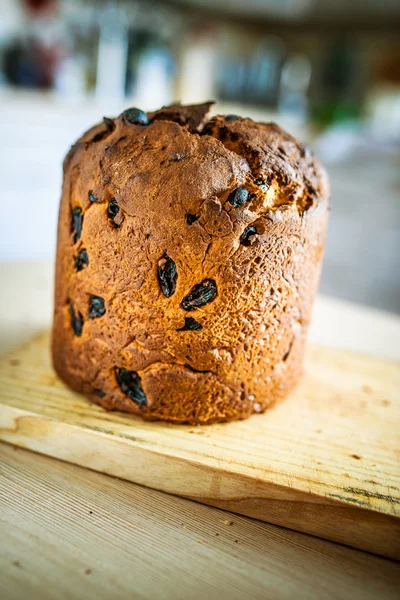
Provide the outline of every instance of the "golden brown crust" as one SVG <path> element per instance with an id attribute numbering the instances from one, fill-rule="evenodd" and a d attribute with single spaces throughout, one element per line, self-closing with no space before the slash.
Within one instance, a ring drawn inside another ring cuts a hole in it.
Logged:
<path id="1" fill-rule="evenodd" d="M 53 346 L 53 360 L 57 374 L 72 387 L 109 410 L 125 410 L 150 419 L 164 419 L 180 423 L 207 423 L 242 418 L 263 410 L 286 395 L 299 378 L 312 303 L 318 281 L 328 213 L 328 188 L 325 174 L 310 152 L 274 124 L 258 124 L 248 119 L 225 120 L 221 115 L 205 122 L 209 104 L 192 107 L 168 107 L 149 115 L 149 125 L 133 125 L 122 117 L 93 127 L 82 137 L 67 155 L 59 220 Z M 193 296 L 209 294 L 209 301 L 198 308 L 190 293 L 203 282 Z"/>

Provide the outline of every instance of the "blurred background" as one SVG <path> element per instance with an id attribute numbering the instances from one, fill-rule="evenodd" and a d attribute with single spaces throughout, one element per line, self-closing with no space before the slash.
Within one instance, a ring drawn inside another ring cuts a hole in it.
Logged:
<path id="1" fill-rule="evenodd" d="M 215 113 L 237 113 L 264 121 L 273 120 L 310 145 L 329 170 L 332 189 L 332 212 L 321 286 L 322 293 L 400 313 L 400 0 L 98 0 L 0 0 L 0 157 L 1 205 L 0 262 L 51 262 L 54 258 L 62 159 L 71 144 L 86 129 L 104 116 L 115 116 L 132 104 L 148 111 L 177 100 L 187 103 L 216 99 Z"/>

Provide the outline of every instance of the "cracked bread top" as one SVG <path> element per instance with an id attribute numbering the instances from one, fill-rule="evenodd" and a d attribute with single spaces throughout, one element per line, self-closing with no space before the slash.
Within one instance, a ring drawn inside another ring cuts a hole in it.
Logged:
<path id="1" fill-rule="evenodd" d="M 233 115 L 219 115 L 207 120 L 207 114 L 213 102 L 187 106 L 175 105 L 165 107 L 148 115 L 148 124 L 144 130 L 141 124 L 134 126 L 121 115 L 116 120 L 108 119 L 87 131 L 72 148 L 66 159 L 67 165 L 79 149 L 87 150 L 90 144 L 107 139 L 106 147 L 118 143 L 118 153 L 123 149 L 132 161 L 143 151 L 151 150 L 153 158 L 156 152 L 164 153 L 160 160 L 156 161 L 156 170 L 167 171 L 171 178 L 182 172 L 182 164 L 173 164 L 184 161 L 185 173 L 194 163 L 194 170 L 197 170 L 196 156 L 205 165 L 225 158 L 225 170 L 231 153 L 237 154 L 235 164 L 231 166 L 233 180 L 238 167 L 242 171 L 248 184 L 254 187 L 253 194 L 265 193 L 265 208 L 272 209 L 284 206 L 303 211 L 315 206 L 321 197 L 325 199 L 329 196 L 328 180 L 324 169 L 306 145 L 299 142 L 274 123 L 260 123 Z M 199 187 L 203 184 L 197 195 L 201 198 L 211 191 L 218 195 L 221 191 L 216 181 L 215 189 L 204 189 L 204 182 L 198 180 Z M 103 163 L 103 176 L 106 180 L 112 173 L 104 173 L 113 166 L 110 161 Z M 149 160 L 148 169 L 154 167 L 150 160 L 151 156 L 145 153 Z M 118 175 L 114 170 L 113 176 Z M 218 162 L 215 166 L 218 171 Z"/>

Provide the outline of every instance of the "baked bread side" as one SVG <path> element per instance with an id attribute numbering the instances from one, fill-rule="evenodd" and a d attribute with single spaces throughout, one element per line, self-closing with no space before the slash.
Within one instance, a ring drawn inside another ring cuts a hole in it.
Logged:
<path id="1" fill-rule="evenodd" d="M 52 346 L 54 368 L 66 383 L 106 409 L 128 411 L 149 419 L 163 419 L 179 423 L 209 423 L 248 417 L 287 395 L 300 377 L 306 334 L 320 271 L 329 207 L 327 177 L 309 150 L 273 124 L 261 124 L 234 116 L 206 118 L 210 104 L 189 107 L 173 106 L 147 115 L 134 108 L 91 129 L 75 144 L 65 159 L 63 189 L 59 217 L 54 320 Z"/>

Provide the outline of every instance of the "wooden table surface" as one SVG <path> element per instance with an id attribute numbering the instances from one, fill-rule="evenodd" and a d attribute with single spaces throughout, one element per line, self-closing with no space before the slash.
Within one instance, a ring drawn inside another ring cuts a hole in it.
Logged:
<path id="1" fill-rule="evenodd" d="M 42 456 L 0 444 L 0 597 L 4 600 L 25 598 L 34 599 L 75 599 L 131 598 L 157 599 L 238 598 L 393 599 L 398 598 L 400 571 L 398 564 L 373 555 L 165 494 Z M 400 321 L 398 317 L 320 297 L 317 302 L 310 336 L 313 341 L 333 346 L 350 348 L 392 358 L 399 358 Z M 0 300 L 0 350 L 4 351 L 50 323 L 52 274 L 49 265 L 0 265 L 2 288 Z"/>

